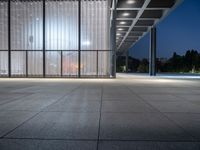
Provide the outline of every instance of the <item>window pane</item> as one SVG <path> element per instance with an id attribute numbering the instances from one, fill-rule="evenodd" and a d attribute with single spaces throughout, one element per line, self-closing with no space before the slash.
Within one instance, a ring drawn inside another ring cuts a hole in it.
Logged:
<path id="1" fill-rule="evenodd" d="M 63 75 L 72 76 L 77 76 L 78 74 L 78 51 L 67 51 L 69 52 L 65 51 L 67 52 L 63 52 L 63 67 L 62 65 L 63 69 Z"/>
<path id="2" fill-rule="evenodd" d="M 109 50 L 109 32 L 109 7 L 108 0 L 85 0 L 81 1 L 81 49 L 84 50 Z"/>
<path id="3" fill-rule="evenodd" d="M 43 74 L 43 52 L 30 51 L 29 53 L 28 51 L 28 75 L 31 76 L 42 76 Z"/>
<path id="4" fill-rule="evenodd" d="M 7 2 L 0 2 L 0 50 L 7 50 L 8 48 L 8 16 L 7 11 L 8 13 L 8 7 Z"/>
<path id="5" fill-rule="evenodd" d="M 26 75 L 26 52 L 24 51 L 12 51 L 11 54 L 11 73 L 13 76 L 17 75 L 15 76 L 21 75 L 19 76 L 23 75 Z"/>
<path id="6" fill-rule="evenodd" d="M 70 1 L 69 0 L 57 1 L 47 0 L 46 3 L 46 32 L 45 30 L 46 36 L 46 40 L 45 42 L 47 51 L 48 50 L 77 50 L 78 48 L 78 0 Z"/>
<path id="7" fill-rule="evenodd" d="M 46 75 L 49 76 L 47 75 L 52 76 L 57 76 L 61 75 L 61 52 L 51 51 L 53 52 L 48 51 L 47 53 L 46 51 Z"/>
<path id="8" fill-rule="evenodd" d="M 110 60 L 111 60 L 110 56 L 111 52 L 109 51 L 99 51 L 98 54 L 98 75 L 101 76 L 108 76 L 112 73 L 110 71 L 111 65 L 110 67 L 111 63 Z"/>
<path id="9" fill-rule="evenodd" d="M 95 51 L 81 51 L 81 75 L 84 75 L 82 76 L 86 75 L 88 76 L 93 75 L 97 75 L 97 52 Z"/>
<path id="10" fill-rule="evenodd" d="M 40 0 L 33 1 L 23 0 L 24 1 L 18 0 L 11 0 L 11 49 L 14 50 L 41 50 L 42 48 L 42 39 L 43 39 L 42 35 L 43 31 L 42 27 L 43 21 L 42 5 L 42 1 Z"/>
<path id="11" fill-rule="evenodd" d="M 6 51 L 0 51 L 0 76 L 8 75 L 8 52 Z"/>

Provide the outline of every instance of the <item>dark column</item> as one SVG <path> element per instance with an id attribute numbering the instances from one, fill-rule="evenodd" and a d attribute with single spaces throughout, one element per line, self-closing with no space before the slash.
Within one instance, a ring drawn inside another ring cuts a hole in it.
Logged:
<path id="1" fill-rule="evenodd" d="M 46 61 L 45 51 L 46 47 L 45 49 L 45 0 L 43 0 L 43 77 L 47 76 L 46 75 L 46 64 L 45 66 L 46 62 L 45 59 Z"/>
<path id="2" fill-rule="evenodd" d="M 26 49 L 26 77 L 28 77 L 28 51 Z"/>
<path id="3" fill-rule="evenodd" d="M 10 17 L 11 13 L 10 15 L 11 12 L 10 10 L 11 8 L 11 4 L 10 6 L 11 0 L 8 0 L 8 76 L 11 77 L 11 23 L 10 19 L 11 21 Z"/>
<path id="4" fill-rule="evenodd" d="M 156 76 L 156 27 L 152 27 L 151 29 L 150 36 L 150 44 L 149 59 L 149 72 L 150 76 Z"/>
<path id="5" fill-rule="evenodd" d="M 116 0 L 113 0 L 114 4 L 114 7 L 112 20 L 111 24 L 112 22 L 111 31 L 111 42 L 112 58 L 112 63 L 111 67 L 112 71 L 111 69 L 112 73 L 112 77 L 114 77 L 115 79 L 116 75 Z"/>
<path id="6" fill-rule="evenodd" d="M 79 22 L 78 27 L 78 76 L 80 79 L 81 75 L 81 0 L 79 0 L 78 3 L 78 24 Z"/>
<path id="7" fill-rule="evenodd" d="M 98 49 L 96 52 L 96 73 L 98 78 L 98 68 L 99 64 L 98 66 L 99 62 L 98 64 L 99 61 L 99 57 L 98 59 L 99 56 L 98 53 Z"/>
<path id="8" fill-rule="evenodd" d="M 62 49 L 60 53 L 61 55 L 61 78 L 63 75 L 63 53 Z"/>
<path id="9" fill-rule="evenodd" d="M 128 67 L 129 55 L 129 51 L 127 49 L 126 54 L 126 71 L 128 74 Z"/>

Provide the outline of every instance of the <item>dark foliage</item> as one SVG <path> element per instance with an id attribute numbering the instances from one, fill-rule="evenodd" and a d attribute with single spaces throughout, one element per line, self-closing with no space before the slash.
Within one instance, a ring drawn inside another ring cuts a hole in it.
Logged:
<path id="1" fill-rule="evenodd" d="M 179 72 L 185 72 L 196 73 L 200 72 L 200 53 L 197 52 L 199 51 L 193 50 L 188 50 L 183 56 L 179 55 L 175 52 L 173 54 L 171 58 L 167 59 L 157 59 L 156 63 L 157 67 L 157 72 Z M 149 63 L 147 59 L 143 59 L 141 60 L 130 57 L 129 58 L 129 72 L 139 72 L 144 73 L 148 72 Z M 121 56 L 117 58 L 117 70 L 118 72 L 122 72 L 125 67 L 125 57 L 123 56 Z"/>

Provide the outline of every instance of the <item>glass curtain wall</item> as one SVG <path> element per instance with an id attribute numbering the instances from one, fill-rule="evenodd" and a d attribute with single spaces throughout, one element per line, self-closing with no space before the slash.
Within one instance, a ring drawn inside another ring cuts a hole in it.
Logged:
<path id="1" fill-rule="evenodd" d="M 77 77 L 79 73 L 79 66 L 80 68 L 80 73 L 81 77 L 90 76 L 95 77 L 100 76 L 110 77 L 110 53 L 111 53 L 109 44 L 110 22 L 109 0 L 80 0 L 81 15 L 79 17 L 79 0 L 45 0 L 45 14 L 43 14 L 43 0 L 10 0 L 10 43 L 8 43 L 8 17 L 8 0 L 2 0 L 0 3 L 0 76 L 8 76 L 9 72 L 9 55 L 8 44 L 10 47 L 11 77 L 43 77 L 44 75 L 48 77 Z M 79 42 L 79 31 L 81 36 Z M 45 36 L 45 43 L 42 42 Z M 45 15 L 45 20 L 44 20 L 43 15 Z M 42 22 L 45 21 L 45 26 Z M 80 26 L 80 32 L 79 29 L 79 24 Z M 79 53 L 80 55 L 80 61 L 79 58 Z"/>
<path id="2" fill-rule="evenodd" d="M 109 47 L 109 17 L 110 19 L 109 12 L 109 4 L 108 0 L 98 0 L 94 1 L 88 0 L 82 0 L 81 3 L 81 75 L 87 75 L 85 76 L 92 75 L 105 75 L 105 76 L 110 74 L 109 69 L 110 69 L 110 65 L 109 54 L 110 54 Z M 102 60 L 106 61 L 104 62 L 106 63 L 101 63 Z M 98 57 L 100 56 L 101 58 Z"/>
<path id="3" fill-rule="evenodd" d="M 42 0 L 31 1 L 25 0 L 11 0 L 11 75 L 14 76 L 42 76 L 43 74 L 43 62 L 42 64 L 43 57 L 41 57 L 42 48 L 43 42 L 42 38 L 43 28 L 43 14 L 42 10 L 43 10 Z M 27 60 L 27 65 L 26 63 Z"/>
<path id="4" fill-rule="evenodd" d="M 46 75 L 49 76 L 77 76 L 78 74 L 78 23 L 78 0 L 46 0 L 46 7 L 45 34 L 46 40 L 45 38 L 46 56 Z"/>
<path id="5" fill-rule="evenodd" d="M 8 3 L 5 1 L 0 1 L 0 76 L 7 76 L 8 74 Z"/>

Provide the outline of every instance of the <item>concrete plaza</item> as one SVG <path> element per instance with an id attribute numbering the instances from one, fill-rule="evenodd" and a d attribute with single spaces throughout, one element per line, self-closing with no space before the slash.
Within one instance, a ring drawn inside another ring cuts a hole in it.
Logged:
<path id="1" fill-rule="evenodd" d="M 200 80 L 196 79 L 174 79 L 162 77 L 153 77 L 133 75 L 128 76 L 124 75 L 119 75 L 117 79 L 20 79 L 0 79 L 0 150 L 83 150 L 177 150 L 200 150 Z"/>

